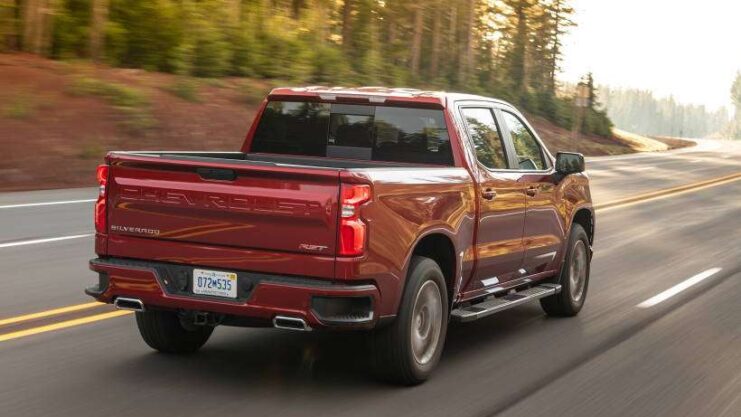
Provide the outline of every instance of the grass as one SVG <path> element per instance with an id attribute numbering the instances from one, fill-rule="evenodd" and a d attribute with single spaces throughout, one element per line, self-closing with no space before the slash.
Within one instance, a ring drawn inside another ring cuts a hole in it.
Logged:
<path id="1" fill-rule="evenodd" d="M 84 77 L 80 77 L 73 82 L 69 89 L 72 94 L 79 95 L 96 96 L 104 99 L 113 105 L 119 107 L 129 107 L 133 108 L 140 107 L 149 106 L 150 102 L 144 93 L 137 89 L 120 84 L 114 83 L 92 78 Z"/>
<path id="2" fill-rule="evenodd" d="M 157 123 L 151 112 L 151 102 L 145 93 L 138 89 L 120 84 L 93 78 L 85 77 L 80 77 L 75 80 L 68 89 L 71 94 L 83 96 L 91 96 L 100 97 L 114 106 L 124 115 L 124 119 L 120 123 L 121 127 L 128 132 L 136 134 L 145 132 L 155 127 Z"/>
<path id="3" fill-rule="evenodd" d="M 201 102 L 198 92 L 198 88 L 199 86 L 197 82 L 191 79 L 183 78 L 179 78 L 178 80 L 168 86 L 164 87 L 164 89 L 173 95 L 187 101 L 197 103 Z"/>
<path id="4" fill-rule="evenodd" d="M 77 156 L 81 159 L 89 160 L 94 159 L 100 159 L 103 154 L 104 156 L 105 150 L 98 140 L 90 141 L 85 143 L 77 154 Z"/>
<path id="5" fill-rule="evenodd" d="M 5 104 L 2 109 L 2 115 L 7 118 L 20 120 L 27 119 L 33 116 L 37 108 L 37 104 L 30 96 L 23 94 L 19 94 L 14 97 Z"/>
<path id="6" fill-rule="evenodd" d="M 252 106 L 260 104 L 271 88 L 269 85 L 267 86 L 263 83 L 257 82 L 253 80 L 246 80 L 237 88 L 242 102 Z"/>
<path id="7" fill-rule="evenodd" d="M 636 134 L 620 130 L 614 127 L 613 132 L 615 139 L 626 144 L 638 152 L 646 152 L 663 151 L 668 149 L 668 145 L 660 141 Z"/>

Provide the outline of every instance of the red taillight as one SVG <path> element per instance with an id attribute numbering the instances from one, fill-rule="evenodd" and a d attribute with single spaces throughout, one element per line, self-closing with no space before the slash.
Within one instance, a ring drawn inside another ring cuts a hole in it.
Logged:
<path id="1" fill-rule="evenodd" d="M 94 211 L 94 219 L 96 231 L 100 233 L 106 233 L 107 229 L 107 212 L 106 195 L 109 169 L 109 165 L 99 165 L 97 169 L 96 175 L 99 186 L 99 194 Z"/>
<path id="2" fill-rule="evenodd" d="M 341 187 L 339 243 L 338 248 L 338 255 L 345 256 L 356 256 L 360 255 L 364 252 L 367 230 L 367 226 L 359 217 L 360 206 L 370 200 L 371 196 L 371 190 L 369 185 L 351 184 L 342 184 Z"/>

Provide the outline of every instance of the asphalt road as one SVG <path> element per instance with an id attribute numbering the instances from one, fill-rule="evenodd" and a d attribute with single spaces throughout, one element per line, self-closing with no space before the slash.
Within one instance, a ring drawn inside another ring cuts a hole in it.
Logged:
<path id="1" fill-rule="evenodd" d="M 596 240 L 587 305 L 579 316 L 569 319 L 546 318 L 537 304 L 521 307 L 468 324 L 451 326 L 443 358 L 432 379 L 419 387 L 399 388 L 376 383 L 368 374 L 368 351 L 362 334 L 301 334 L 269 329 L 218 328 L 199 355 L 173 358 L 151 352 L 140 339 L 131 316 L 118 317 L 0 342 L 0 416 L 202 416 L 493 416 L 741 416 L 741 180 L 598 211 Z M 94 199 L 95 188 L 0 194 L 0 320 L 90 301 L 81 290 L 96 279 L 87 269 L 87 261 L 92 255 L 92 202 L 29 206 L 25 204 Z M 593 180 L 593 197 L 598 204 L 741 172 L 741 146 L 708 141 L 693 149 L 676 152 L 588 160 L 588 171 Z M 0 341 L 6 333 L 110 311 L 106 306 L 0 327 Z M 694 277 L 694 284 L 656 304 L 656 297 Z M 43 241 L 64 236 L 67 240 Z"/>

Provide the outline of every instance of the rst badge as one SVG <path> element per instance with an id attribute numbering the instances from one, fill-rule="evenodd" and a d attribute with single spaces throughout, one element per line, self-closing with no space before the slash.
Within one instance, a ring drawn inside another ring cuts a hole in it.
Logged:
<path id="1" fill-rule="evenodd" d="M 303 243 L 299 244 L 299 249 L 303 250 L 319 252 L 326 250 L 328 246 L 319 245 L 315 245 Z"/>

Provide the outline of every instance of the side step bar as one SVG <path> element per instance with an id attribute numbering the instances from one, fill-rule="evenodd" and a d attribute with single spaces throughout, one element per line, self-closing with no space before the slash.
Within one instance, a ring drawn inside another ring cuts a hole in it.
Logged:
<path id="1" fill-rule="evenodd" d="M 456 321 L 461 322 L 467 322 L 476 320 L 538 299 L 559 293 L 561 290 L 561 285 L 557 284 L 550 284 L 546 283 L 523 290 L 511 293 L 501 297 L 491 297 L 482 302 L 464 307 L 454 309 L 451 313 L 451 318 Z"/>

